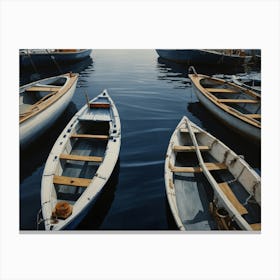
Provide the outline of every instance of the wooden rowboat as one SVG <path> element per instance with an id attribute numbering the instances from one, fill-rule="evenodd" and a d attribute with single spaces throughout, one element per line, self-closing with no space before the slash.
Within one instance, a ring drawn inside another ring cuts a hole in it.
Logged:
<path id="1" fill-rule="evenodd" d="M 52 125 L 66 108 L 70 102 L 75 91 L 78 78 L 78 74 L 70 73 L 44 79 L 20 87 L 19 104 L 19 110 L 20 142 L 21 148 L 25 148 L 29 144 L 35 140 Z"/>
<path id="2" fill-rule="evenodd" d="M 251 90 L 244 88 L 233 83 L 228 82 L 222 79 L 212 77 L 196 73 L 194 68 L 190 67 L 189 71 L 194 73 L 188 75 L 192 83 L 193 89 L 199 100 L 205 107 L 219 119 L 239 133 L 247 136 L 259 143 L 261 136 L 261 96 Z"/>
<path id="3" fill-rule="evenodd" d="M 59 137 L 54 145 L 46 163 L 42 178 L 41 189 L 41 194 L 42 214 L 46 230 L 74 229 L 86 214 L 90 207 L 95 201 L 111 175 L 118 159 L 121 142 L 121 127 L 118 112 L 112 100 L 105 89 L 101 94 L 86 104 L 71 120 Z"/>
<path id="4" fill-rule="evenodd" d="M 168 201 L 173 215 L 177 225 L 180 230 L 214 230 L 219 229 L 226 230 L 230 229 L 253 230 L 261 230 L 261 181 L 259 175 L 239 156 L 220 141 L 193 123 L 189 121 L 187 117 L 183 117 L 176 128 L 170 140 L 165 161 L 165 184 Z"/>

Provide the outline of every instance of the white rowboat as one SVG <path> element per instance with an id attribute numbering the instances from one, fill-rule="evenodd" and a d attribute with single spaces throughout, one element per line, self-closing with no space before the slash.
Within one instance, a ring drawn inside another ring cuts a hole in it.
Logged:
<path id="1" fill-rule="evenodd" d="M 96 200 L 111 175 L 118 160 L 121 142 L 121 126 L 118 112 L 112 100 L 105 89 L 101 94 L 86 104 L 72 119 L 58 138 L 51 151 L 45 166 L 42 178 L 41 189 L 41 201 L 43 218 L 46 230 L 51 230 L 74 229 L 79 223 Z"/>
<path id="2" fill-rule="evenodd" d="M 26 147 L 48 129 L 54 123 L 69 104 L 75 91 L 78 78 L 78 74 L 71 73 L 40 80 L 20 87 L 19 104 L 19 109 L 20 143 L 22 149 Z"/>
<path id="3" fill-rule="evenodd" d="M 258 143 L 260 142 L 261 134 L 261 96 L 258 94 L 250 90 L 224 80 L 196 73 L 193 67 L 189 68 L 193 70 L 194 74 L 189 74 L 189 77 L 192 83 L 193 89 L 199 100 L 207 109 L 219 119 L 226 124 L 239 133 L 245 135 Z"/>
<path id="4" fill-rule="evenodd" d="M 261 230 L 261 181 L 259 175 L 239 156 L 220 141 L 193 123 L 189 121 L 187 117 L 183 117 L 176 128 L 170 140 L 165 161 L 165 184 L 168 201 L 173 215 L 177 225 L 180 230 L 196 230 L 200 231 L 205 230 L 228 229 L 234 228 L 244 230 Z M 209 206 L 212 206 L 213 216 L 209 210 Z M 222 212 L 224 216 L 221 223 Z"/>

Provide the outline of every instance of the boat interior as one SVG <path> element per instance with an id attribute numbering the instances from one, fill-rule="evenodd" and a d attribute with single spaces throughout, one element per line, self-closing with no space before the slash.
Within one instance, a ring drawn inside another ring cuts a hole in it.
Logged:
<path id="1" fill-rule="evenodd" d="M 40 83 L 35 83 L 29 86 L 24 88 L 20 93 L 19 102 L 19 112 L 21 117 L 33 112 L 32 111 L 37 108 L 35 107 L 37 106 L 48 100 L 58 92 L 66 82 L 67 78 L 63 77 L 57 77 L 59 78 L 54 77 L 56 78 L 49 79 L 45 81 L 41 81 Z"/>
<path id="2" fill-rule="evenodd" d="M 248 90 L 242 90 L 237 86 L 231 85 L 227 83 L 217 81 L 213 79 L 204 78 L 200 80 L 200 84 L 207 90 L 209 94 L 213 97 L 219 102 L 226 105 L 239 112 L 250 118 L 251 118 L 260 123 L 261 121 L 261 102 L 260 95 L 254 93 Z"/>
<path id="3" fill-rule="evenodd" d="M 60 163 L 58 172 L 59 176 L 54 176 L 54 183 L 58 201 L 60 200 L 65 201 L 71 204 L 74 204 L 85 190 L 88 185 L 89 185 L 104 157 L 107 145 L 110 127 L 109 122 L 98 122 L 80 121 L 76 128 L 75 133 L 73 132 L 62 154 L 60 154 Z"/>
<path id="4" fill-rule="evenodd" d="M 176 151 L 175 160 L 175 166 L 170 169 L 174 172 L 174 182 L 176 193 L 176 198 L 180 216 L 186 229 L 191 230 L 198 230 L 217 229 L 217 225 L 209 212 L 209 203 L 213 201 L 214 194 L 211 186 L 203 174 L 202 170 L 199 166 L 199 162 L 189 132 L 184 128 L 180 130 L 179 143 L 172 148 Z M 261 208 L 259 204 L 255 199 L 244 187 L 240 182 L 240 178 L 233 175 L 229 170 L 226 164 L 222 162 L 221 157 L 227 158 L 225 154 L 219 156 L 219 160 L 214 154 L 211 145 L 219 145 L 219 143 L 212 140 L 204 133 L 196 130 L 195 135 L 205 164 L 219 186 L 230 201 L 248 223 L 257 229 L 260 228 L 261 218 Z M 238 225 L 234 224 L 235 229 L 238 229 Z M 242 176 L 243 169 L 238 176 Z"/>

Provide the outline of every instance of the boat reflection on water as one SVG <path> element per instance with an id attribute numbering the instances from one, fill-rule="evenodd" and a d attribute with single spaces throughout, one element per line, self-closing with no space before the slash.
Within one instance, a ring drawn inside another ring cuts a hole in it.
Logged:
<path id="1" fill-rule="evenodd" d="M 119 180 L 120 160 L 119 158 L 110 177 L 96 201 L 84 218 L 75 230 L 93 230 L 102 229 L 102 225 L 105 218 L 111 206 L 115 196 L 115 193 Z"/>
<path id="2" fill-rule="evenodd" d="M 21 86 L 34 81 L 52 76 L 60 75 L 62 73 L 72 72 L 75 73 L 79 73 L 83 71 L 88 68 L 92 68 L 93 66 L 93 61 L 92 57 L 86 57 L 85 59 L 76 63 L 70 63 L 63 65 L 56 64 L 54 63 L 50 64 L 47 66 L 36 66 L 36 69 L 32 68 L 28 69 L 20 69 L 20 86 Z"/>
<path id="3" fill-rule="evenodd" d="M 68 105 L 66 109 L 58 119 L 53 126 L 52 126 L 45 132 L 35 141 L 29 146 L 25 149 L 20 151 L 20 182 L 22 182 L 25 178 L 29 176 L 39 167 L 46 162 L 46 160 L 53 145 L 59 135 L 63 129 L 67 124 L 76 112 L 78 111 L 76 105 L 71 101 L 69 105 Z"/>
<path id="4" fill-rule="evenodd" d="M 190 80 L 186 77 L 188 77 L 188 68 L 192 65 L 186 64 L 178 63 L 159 57 L 158 58 L 157 68 L 159 69 L 160 76 L 159 74 L 158 79 L 161 80 L 169 80 L 172 82 L 176 81 L 181 81 L 184 86 L 188 87 L 191 85 Z M 233 74 L 249 71 L 251 69 L 246 66 L 234 66 L 218 65 L 213 65 L 209 66 L 209 65 L 196 64 L 194 65 L 198 73 L 202 73 L 207 75 L 222 74 L 232 75 Z"/>

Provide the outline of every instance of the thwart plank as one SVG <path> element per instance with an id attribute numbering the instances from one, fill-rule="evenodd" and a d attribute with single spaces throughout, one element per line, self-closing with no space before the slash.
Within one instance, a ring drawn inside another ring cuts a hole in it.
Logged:
<path id="1" fill-rule="evenodd" d="M 173 147 L 173 150 L 176 152 L 194 152 L 195 150 L 195 146 L 181 146 L 177 145 Z M 198 146 L 199 150 L 202 151 L 208 151 L 211 149 L 207 146 Z"/>
<path id="2" fill-rule="evenodd" d="M 260 231 L 261 229 L 261 223 L 257 223 L 255 224 L 250 224 L 251 228 L 256 231 Z"/>
<path id="3" fill-rule="evenodd" d="M 72 137 L 70 138 L 79 138 L 90 139 L 94 139 L 107 140 L 109 138 L 108 135 L 100 135 L 84 134 L 74 134 L 70 136 Z"/>
<path id="4" fill-rule="evenodd" d="M 208 91 L 208 92 L 223 93 L 238 93 L 240 92 L 234 89 L 217 88 L 206 88 L 204 89 Z"/>
<path id="5" fill-rule="evenodd" d="M 186 167 L 170 166 L 170 168 L 172 172 L 176 172 L 181 173 L 179 172 L 186 173 L 196 173 L 203 172 L 202 168 L 200 167 Z M 225 164 L 221 163 L 205 163 L 206 168 L 210 171 L 220 170 L 227 169 L 227 167 Z"/>
<path id="6" fill-rule="evenodd" d="M 48 91 L 46 92 L 50 91 L 55 92 L 59 91 L 60 88 L 46 87 L 37 86 L 33 86 L 33 87 L 26 88 L 26 91 Z"/>
<path id="7" fill-rule="evenodd" d="M 181 127 L 180 132 L 185 133 L 189 133 L 189 130 L 186 128 L 182 128 Z M 193 132 L 195 133 L 199 133 L 201 131 L 197 130 L 199 129 L 193 128 Z"/>
<path id="8" fill-rule="evenodd" d="M 256 104 L 261 102 L 259 100 L 247 99 L 218 99 L 219 102 L 224 103 L 243 103 Z"/>
<path id="9" fill-rule="evenodd" d="M 228 184 L 226 183 L 221 183 L 219 184 L 218 184 L 221 189 L 230 201 L 232 204 L 237 210 L 241 215 L 247 214 L 248 212 L 246 208 L 240 203 L 235 195 L 232 191 Z"/>
<path id="10" fill-rule="evenodd" d="M 102 157 L 92 156 L 83 156 L 79 155 L 65 154 L 61 154 L 60 157 L 60 159 L 68 160 L 83 161 L 98 162 L 102 162 L 103 158 Z"/>
<path id="11" fill-rule="evenodd" d="M 54 175 L 53 182 L 54 184 L 65 185 L 81 187 L 86 187 L 90 184 L 91 180 L 92 179 L 80 178 L 74 177 L 70 177 Z"/>

